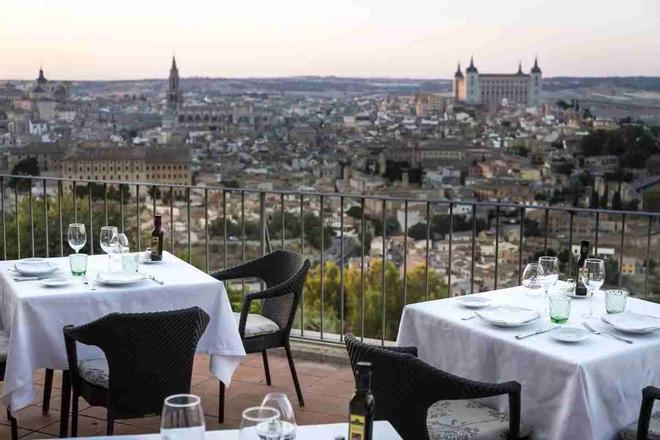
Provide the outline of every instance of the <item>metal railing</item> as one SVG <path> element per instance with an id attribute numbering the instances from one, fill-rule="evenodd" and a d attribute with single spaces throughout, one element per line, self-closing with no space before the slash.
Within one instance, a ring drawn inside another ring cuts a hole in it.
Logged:
<path id="1" fill-rule="evenodd" d="M 651 250 L 660 213 L 550 206 L 530 206 L 488 201 L 463 201 L 372 195 L 213 187 L 119 181 L 74 180 L 40 176 L 0 175 L 0 203 L 4 259 L 38 256 L 64 255 L 63 213 L 77 221 L 88 222 L 90 254 L 95 250 L 95 229 L 115 218 L 120 230 L 134 229 L 132 242 L 143 248 L 142 236 L 146 231 L 140 218 L 160 212 L 169 215 L 169 250 L 208 272 L 226 267 L 279 248 L 286 248 L 307 254 L 316 264 L 319 276 L 318 290 L 303 292 L 294 337 L 340 342 L 344 331 L 349 329 L 364 338 L 377 339 L 383 344 L 397 335 L 386 328 L 397 327 L 400 313 L 388 317 L 388 302 L 396 301 L 396 312 L 411 301 L 413 245 L 421 243 L 418 264 L 423 266 L 423 285 L 415 300 L 428 300 L 438 296 L 438 290 L 430 291 L 431 279 L 442 279 L 443 295 L 451 295 L 462 277 L 465 293 L 474 293 L 477 281 L 484 290 L 501 288 L 503 267 L 516 275 L 505 274 L 504 284 L 517 285 L 521 279 L 525 253 L 530 259 L 534 251 L 545 253 L 556 247 L 556 252 L 568 250 L 566 276 L 573 277 L 573 244 L 580 238 L 591 238 L 596 255 L 605 246 L 619 247 L 618 261 L 613 251 L 607 260 L 618 267 L 618 284 L 622 284 L 625 248 L 629 247 L 628 256 L 640 263 L 631 276 L 645 297 L 649 296 L 649 274 L 653 264 Z M 328 304 L 327 277 L 330 269 L 326 228 L 328 214 L 338 216 L 339 229 L 332 241 L 339 240 L 339 257 L 334 257 L 339 273 L 339 289 L 336 303 Z M 379 294 L 376 317 L 366 309 L 373 303 L 374 288 L 368 286 L 368 268 L 374 260 L 381 260 L 379 277 Z M 393 269 L 402 276 L 397 298 L 388 298 L 388 271 Z M 388 233 L 389 212 L 395 208 L 403 218 L 402 230 Z M 380 253 L 368 250 L 376 240 L 367 242 L 370 224 L 375 228 L 380 220 Z M 258 244 L 251 243 L 246 230 L 249 215 L 258 219 Z M 349 270 L 358 271 L 358 298 L 352 298 L 347 291 Z M 483 260 L 482 243 L 494 247 L 494 262 L 478 266 L 477 260 Z M 286 238 L 287 214 L 297 219 L 299 236 Z M 593 229 L 574 232 L 576 219 L 593 218 Z M 502 238 L 511 244 L 517 241 L 517 254 L 502 255 Z M 443 268 L 431 265 L 433 253 L 444 253 Z M 536 219 L 533 228 L 544 227 L 533 235 L 525 229 L 533 212 Z M 319 220 L 320 227 L 306 234 L 306 221 Z M 420 222 L 423 229 L 423 237 L 415 239 L 409 235 Z M 461 252 L 469 263 L 469 268 L 455 269 Z M 347 220 L 358 230 L 357 237 L 347 237 Z M 566 218 L 551 229 L 549 220 L 557 214 Z M 375 318 L 379 328 L 370 334 L 364 330 Z M 319 314 L 314 325 L 306 324 L 307 315 Z M 278 232 L 269 229 L 277 216 L 281 224 Z M 448 226 L 439 233 L 434 223 L 444 220 Z M 237 225 L 240 236 L 229 234 L 229 226 Z M 485 273 L 492 270 L 493 283 L 487 286 Z M 402 252 L 394 253 L 396 240 L 402 242 Z M 435 250 L 434 244 L 447 244 L 446 251 Z M 78 219 L 78 211 L 88 210 L 86 219 Z M 339 324 L 329 331 L 327 323 L 337 319 Z M 133 209 L 126 201 L 127 196 L 135 198 Z M 480 237 L 482 233 L 494 233 L 494 239 Z M 353 256 L 346 254 L 346 244 L 351 244 Z M 411 211 L 418 218 L 417 224 L 411 224 Z M 40 215 L 33 208 L 39 203 L 43 204 Z M 392 254 L 401 254 L 397 265 L 393 261 Z M 272 234 L 279 235 L 279 244 L 273 243 Z M 43 217 L 43 224 L 34 224 L 38 216 Z M 318 309 L 311 309 L 307 304 L 318 303 Z M 353 318 L 351 325 L 347 321 L 347 311 Z M 456 230 L 459 216 L 463 229 Z M 349 219 L 348 209 L 357 208 Z M 210 237 L 213 224 L 217 237 Z M 10 238 L 7 233 L 10 228 L 15 230 Z M 185 218 L 184 231 L 179 227 Z M 145 205 L 151 199 L 150 211 Z M 193 223 L 193 210 L 198 224 Z M 487 225 L 479 228 L 479 220 Z M 70 201 L 71 209 L 63 207 Z M 182 205 L 186 213 L 179 212 Z"/>

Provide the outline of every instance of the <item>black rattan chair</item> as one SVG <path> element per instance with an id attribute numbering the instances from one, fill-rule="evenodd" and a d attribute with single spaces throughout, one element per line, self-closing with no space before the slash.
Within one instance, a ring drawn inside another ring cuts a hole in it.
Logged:
<path id="1" fill-rule="evenodd" d="M 5 371 L 9 339 L 7 335 L 3 332 L 0 332 L 0 380 L 4 380 Z M 7 418 L 9 419 L 11 426 L 11 440 L 16 440 L 18 437 L 18 431 L 17 420 L 12 416 L 9 408 L 7 408 Z"/>
<path id="2" fill-rule="evenodd" d="M 640 410 L 639 418 L 637 423 L 632 423 L 618 433 L 621 440 L 656 440 L 660 439 L 660 413 L 652 414 L 655 400 L 660 400 L 660 389 L 652 386 L 643 389 L 642 394 L 642 402 Z"/>
<path id="3" fill-rule="evenodd" d="M 235 267 L 212 274 L 216 279 L 223 281 L 246 278 L 258 278 L 266 284 L 266 290 L 246 294 L 244 298 L 241 313 L 237 316 L 240 335 L 247 353 L 262 353 L 267 384 L 271 385 L 267 354 L 267 349 L 283 347 L 286 353 L 293 380 L 300 406 L 305 406 L 289 345 L 289 336 L 304 284 L 305 278 L 310 265 L 309 260 L 296 253 L 282 250 L 278 250 L 265 256 Z M 219 411 L 218 419 L 220 423 L 224 423 L 224 404 L 225 386 L 220 380 Z M 249 314 L 252 301 L 261 300 L 261 314 Z"/>
<path id="4" fill-rule="evenodd" d="M 78 399 L 81 395 L 91 406 L 102 406 L 107 408 L 107 435 L 113 435 L 114 419 L 135 418 L 161 414 L 164 399 L 170 395 L 190 392 L 193 363 L 197 344 L 209 321 L 209 316 L 197 306 L 188 309 L 149 313 L 122 314 L 114 313 L 79 327 L 67 326 L 63 329 L 67 352 L 72 390 L 71 434 L 77 436 Z M 78 361 L 76 342 L 88 345 L 99 346 L 106 358 Z"/>
<path id="5" fill-rule="evenodd" d="M 345 341 L 354 372 L 358 362 L 365 361 L 372 363 L 372 390 L 376 404 L 376 419 L 389 421 L 404 440 L 455 439 L 463 438 L 480 439 L 519 438 L 521 429 L 520 422 L 520 400 L 521 386 L 516 381 L 497 384 L 478 382 L 455 376 L 435 368 L 417 359 L 417 347 L 378 347 L 361 342 L 350 334 L 346 334 Z M 469 399 L 497 396 L 509 394 L 509 417 Z"/>

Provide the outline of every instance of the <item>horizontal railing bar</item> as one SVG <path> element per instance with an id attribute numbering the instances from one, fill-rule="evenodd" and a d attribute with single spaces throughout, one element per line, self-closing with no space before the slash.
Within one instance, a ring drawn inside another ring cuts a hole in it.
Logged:
<path id="1" fill-rule="evenodd" d="M 479 207 L 495 207 L 517 209 L 524 207 L 527 212 L 531 210 L 548 210 L 564 212 L 599 213 L 618 215 L 623 214 L 650 217 L 660 217 L 660 212 L 621 210 L 557 206 L 527 205 L 494 201 L 466 201 L 436 198 L 426 198 L 422 199 L 398 196 L 384 195 L 376 195 L 311 191 L 302 191 L 275 189 L 266 191 L 262 190 L 242 188 L 217 186 L 209 186 L 199 187 L 192 185 L 170 184 L 128 181 L 111 181 L 76 179 L 67 179 L 55 177 L 44 177 L 40 176 L 37 178 L 52 181 L 58 181 L 99 184 L 105 183 L 127 185 L 146 185 L 157 187 L 183 189 L 200 189 L 217 190 L 231 192 L 255 194 L 263 193 L 277 195 L 298 195 L 302 193 L 310 197 L 339 197 L 396 202 L 429 203 L 443 205 L 467 205 Z M 35 176 L 0 174 L 2 176 L 7 178 L 28 179 Z"/>

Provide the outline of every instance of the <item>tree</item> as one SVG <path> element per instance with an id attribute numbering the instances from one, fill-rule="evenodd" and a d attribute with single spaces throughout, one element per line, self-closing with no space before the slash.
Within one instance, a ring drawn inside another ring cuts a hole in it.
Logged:
<path id="1" fill-rule="evenodd" d="M 29 157 L 19 161 L 12 169 L 11 174 L 14 175 L 40 176 L 40 171 L 37 159 L 34 157 Z M 26 179 L 17 179 L 12 178 L 9 182 L 9 186 L 13 189 L 16 185 L 16 180 L 20 180 L 21 182 L 20 187 L 25 188 L 29 187 L 29 181 Z"/>

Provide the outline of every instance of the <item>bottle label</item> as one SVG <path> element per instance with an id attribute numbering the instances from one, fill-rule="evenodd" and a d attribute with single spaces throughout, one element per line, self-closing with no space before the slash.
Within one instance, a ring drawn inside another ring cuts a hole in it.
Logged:
<path id="1" fill-rule="evenodd" d="M 159 237 L 152 237 L 151 240 L 151 252 L 152 256 L 159 256 L 161 253 L 161 249 Z"/>
<path id="2" fill-rule="evenodd" d="M 365 417 L 361 415 L 351 414 L 350 417 L 349 436 L 349 440 L 365 440 Z"/>

